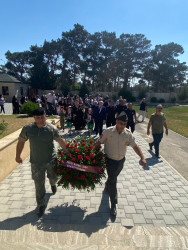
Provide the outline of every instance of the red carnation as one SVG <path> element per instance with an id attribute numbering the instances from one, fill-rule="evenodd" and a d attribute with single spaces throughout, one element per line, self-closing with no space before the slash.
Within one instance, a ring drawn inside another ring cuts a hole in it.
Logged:
<path id="1" fill-rule="evenodd" d="M 79 160 L 83 158 L 83 156 L 82 155 L 78 155 L 77 157 Z"/>
<path id="2" fill-rule="evenodd" d="M 65 175 L 65 177 L 67 180 L 70 179 L 70 175 L 66 174 L 68 175 Z"/>
<path id="3" fill-rule="evenodd" d="M 84 186 L 87 187 L 88 186 L 87 183 L 84 183 Z"/>
<path id="4" fill-rule="evenodd" d="M 103 173 L 104 173 L 104 169 L 101 169 L 100 172 Z"/>
<path id="5" fill-rule="evenodd" d="M 94 158 L 93 163 L 96 163 L 96 160 Z"/>
<path id="6" fill-rule="evenodd" d="M 73 140 L 74 144 L 76 141 L 77 140 Z"/>
<path id="7" fill-rule="evenodd" d="M 83 141 L 82 146 L 85 146 L 85 143 Z"/>
<path id="8" fill-rule="evenodd" d="M 75 187 L 75 183 L 70 184 L 73 186 L 71 187 Z"/>
<path id="9" fill-rule="evenodd" d="M 54 162 L 57 162 L 59 160 L 56 158 L 55 157 Z"/>
<path id="10" fill-rule="evenodd" d="M 69 173 L 70 169 L 69 167 L 65 168 L 67 169 L 67 173 L 68 171 Z"/>
<path id="11" fill-rule="evenodd" d="M 85 139 L 82 139 L 82 142 L 85 142 Z"/>
<path id="12" fill-rule="evenodd" d="M 61 153 L 61 157 L 64 157 L 64 155 L 65 154 Z"/>
<path id="13" fill-rule="evenodd" d="M 95 148 L 94 147 L 90 145 L 89 148 L 91 149 Z"/>
<path id="14" fill-rule="evenodd" d="M 73 145 L 71 145 L 70 148 L 73 148 Z"/>
<path id="15" fill-rule="evenodd" d="M 104 157 L 108 156 L 106 155 L 108 154 L 104 154 Z"/>
<path id="16" fill-rule="evenodd" d="M 77 144 L 74 144 L 75 147 L 77 147 Z"/>
<path id="17" fill-rule="evenodd" d="M 76 158 L 74 157 L 70 160 L 73 162 L 75 162 Z"/>
<path id="18" fill-rule="evenodd" d="M 93 153 L 90 154 L 91 157 L 95 157 L 95 154 Z"/>
<path id="19" fill-rule="evenodd" d="M 64 182 L 64 180 L 59 181 L 61 182 L 62 185 Z"/>
<path id="20" fill-rule="evenodd" d="M 58 151 L 58 154 L 61 155 L 61 151 Z"/>
<path id="21" fill-rule="evenodd" d="M 78 176 L 74 176 L 75 179 L 78 179 L 80 177 Z"/>
<path id="22" fill-rule="evenodd" d="M 59 169 L 59 173 L 62 173 L 64 171 L 61 169 Z"/>
<path id="23" fill-rule="evenodd" d="M 90 144 L 93 144 L 93 141 L 90 141 Z"/>
<path id="24" fill-rule="evenodd" d="M 102 159 L 102 156 L 99 156 L 99 159 Z"/>
<path id="25" fill-rule="evenodd" d="M 68 157 L 71 157 L 71 153 L 70 154 L 69 152 Z"/>
<path id="26" fill-rule="evenodd" d="M 81 175 L 80 177 L 81 179 L 85 179 L 86 178 L 85 175 Z"/>
<path id="27" fill-rule="evenodd" d="M 87 147 L 86 149 L 85 147 L 84 151 L 88 151 Z"/>
<path id="28" fill-rule="evenodd" d="M 92 178 L 94 182 L 96 180 L 96 176 L 94 176 Z"/>
<path id="29" fill-rule="evenodd" d="M 66 146 L 69 146 L 70 143 L 67 143 Z"/>
<path id="30" fill-rule="evenodd" d="M 77 149 L 76 148 L 75 152 L 79 152 L 81 150 Z"/>
<path id="31" fill-rule="evenodd" d="M 61 164 L 64 162 L 61 160 L 58 162 Z"/>
<path id="32" fill-rule="evenodd" d="M 85 157 L 87 161 L 88 160 L 91 158 L 88 156 Z"/>

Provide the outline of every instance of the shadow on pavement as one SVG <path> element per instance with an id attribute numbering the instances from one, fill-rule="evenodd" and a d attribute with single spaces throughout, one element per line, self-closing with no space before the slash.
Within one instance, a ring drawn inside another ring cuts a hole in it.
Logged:
<path id="1" fill-rule="evenodd" d="M 109 198 L 107 192 L 104 190 L 102 193 L 102 197 L 100 205 L 98 211 L 93 213 L 89 214 L 84 218 L 85 213 L 87 212 L 87 208 L 81 208 L 75 201 L 70 205 L 67 203 L 65 203 L 60 206 L 56 206 L 51 208 L 47 210 L 45 214 L 39 219 L 36 214 L 36 209 L 27 213 L 22 216 L 15 217 L 7 219 L 1 222 L 0 223 L 0 230 L 16 230 L 26 225 L 30 224 L 35 227 L 39 230 L 51 232 L 65 232 L 71 230 L 75 231 L 79 231 L 81 233 L 85 233 L 88 237 L 93 233 L 105 228 L 110 217 Z M 51 195 L 51 194 L 46 194 L 47 198 L 47 204 Z M 111 219 L 112 223 L 114 221 Z"/>

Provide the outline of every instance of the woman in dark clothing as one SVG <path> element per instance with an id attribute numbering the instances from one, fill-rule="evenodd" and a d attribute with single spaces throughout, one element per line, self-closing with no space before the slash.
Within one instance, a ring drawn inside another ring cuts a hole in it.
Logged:
<path id="1" fill-rule="evenodd" d="M 20 105 L 18 100 L 16 96 L 13 96 L 12 100 L 13 110 L 13 114 L 19 114 L 20 112 Z"/>
<path id="2" fill-rule="evenodd" d="M 79 105 L 79 101 L 77 100 L 75 100 L 75 104 L 72 109 L 73 117 L 73 122 L 75 127 L 75 131 L 77 132 L 83 128 L 84 120 L 84 113 L 82 109 Z"/>

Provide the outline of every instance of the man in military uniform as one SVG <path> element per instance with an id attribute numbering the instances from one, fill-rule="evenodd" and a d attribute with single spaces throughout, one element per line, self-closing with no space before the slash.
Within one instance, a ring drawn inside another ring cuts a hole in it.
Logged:
<path id="1" fill-rule="evenodd" d="M 33 113 L 34 118 L 35 122 L 29 124 L 24 126 L 19 136 L 16 151 L 16 162 L 22 163 L 21 154 L 23 150 L 25 142 L 29 139 L 30 143 L 30 159 L 31 165 L 32 179 L 34 180 L 36 192 L 36 199 L 38 207 L 38 211 L 37 213 L 40 218 L 43 215 L 45 210 L 45 172 L 47 172 L 47 176 L 49 179 L 51 185 L 51 189 L 54 195 L 56 192 L 56 182 L 57 180 L 56 175 L 53 171 L 52 165 L 53 159 L 56 155 L 55 151 L 54 140 L 56 140 L 65 151 L 66 149 L 66 141 L 60 137 L 58 130 L 50 124 L 46 122 L 46 116 L 45 112 L 43 108 L 37 108 Z"/>
<path id="2" fill-rule="evenodd" d="M 116 125 L 112 127 L 107 128 L 104 132 L 102 137 L 96 142 L 94 149 L 97 149 L 100 145 L 100 144 L 104 142 L 104 151 L 107 155 L 107 170 L 108 178 L 105 187 L 109 193 L 111 204 L 111 208 L 110 212 L 111 216 L 116 216 L 117 212 L 116 213 L 117 195 L 117 178 L 123 168 L 127 147 L 129 144 L 140 157 L 142 165 L 144 166 L 144 169 L 146 169 L 146 161 L 140 148 L 135 142 L 135 140 L 130 130 L 126 129 L 127 117 L 126 113 L 123 110 L 116 119 Z"/>

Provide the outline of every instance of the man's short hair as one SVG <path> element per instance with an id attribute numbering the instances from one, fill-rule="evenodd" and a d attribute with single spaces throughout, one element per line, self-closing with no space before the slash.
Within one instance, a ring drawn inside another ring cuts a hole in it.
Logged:
<path id="1" fill-rule="evenodd" d="M 45 114 L 45 112 L 44 108 L 40 107 L 36 109 L 33 111 L 33 116 L 41 116 Z"/>

